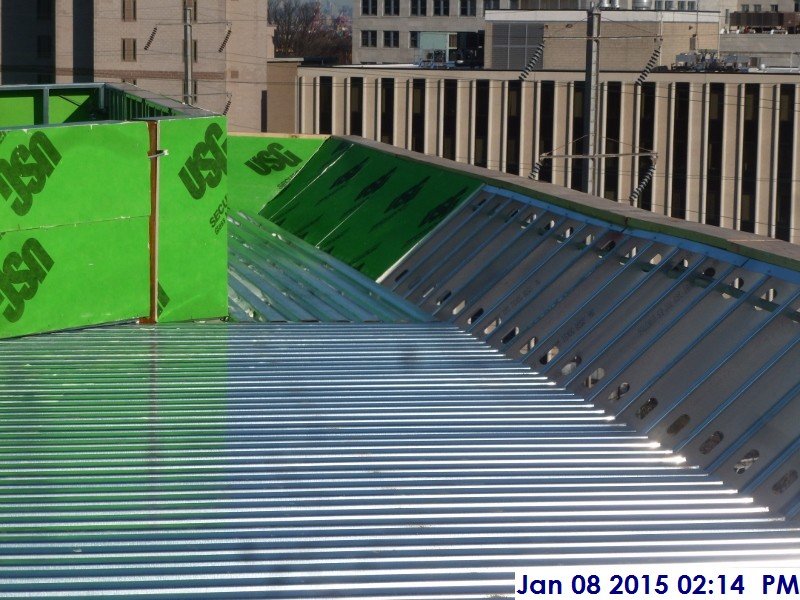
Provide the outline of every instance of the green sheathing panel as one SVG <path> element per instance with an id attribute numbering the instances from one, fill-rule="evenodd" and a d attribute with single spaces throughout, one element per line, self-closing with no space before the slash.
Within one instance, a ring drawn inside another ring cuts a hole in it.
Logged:
<path id="1" fill-rule="evenodd" d="M 146 216 L 150 214 L 150 166 L 148 157 L 149 139 L 146 123 L 123 123 L 65 126 L 0 132 L 0 232 L 105 220 L 117 218 Z"/>
<path id="2" fill-rule="evenodd" d="M 231 136 L 228 143 L 230 175 L 229 182 L 229 194 L 230 204 L 233 209 L 248 212 L 259 212 L 284 188 L 318 150 L 326 138 L 265 137 L 261 136 Z"/>
<path id="3" fill-rule="evenodd" d="M 26 91 L 15 90 L 13 91 L 0 91 L 0 128 L 7 127 L 29 126 L 38 124 L 43 122 L 43 106 L 41 90 L 34 90 Z"/>
<path id="4" fill-rule="evenodd" d="M 480 187 L 481 182 L 474 178 L 342 140 L 329 139 L 273 201 L 259 214 L 373 278 L 377 278 L 445 217 Z"/>
<path id="5" fill-rule="evenodd" d="M 120 321 L 145 316 L 149 313 L 149 216 L 0 233 L 0 337 L 8 337 L 102 323 Z"/>
<path id="6" fill-rule="evenodd" d="M 99 89 L 59 90 L 52 90 L 49 95 L 49 123 L 54 124 L 61 123 L 94 121 L 100 117 L 98 100 Z"/>
<path id="7" fill-rule="evenodd" d="M 211 118 L 167 119 L 158 121 L 159 148 L 166 152 L 159 160 L 158 238 L 157 244 L 158 320 L 164 322 L 227 316 L 227 145 L 226 120 L 223 116 Z"/>

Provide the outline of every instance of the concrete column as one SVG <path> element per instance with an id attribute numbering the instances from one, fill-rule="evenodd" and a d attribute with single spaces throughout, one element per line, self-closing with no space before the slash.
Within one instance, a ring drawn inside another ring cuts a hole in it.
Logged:
<path id="1" fill-rule="evenodd" d="M 436 146 L 435 155 L 441 157 L 443 153 L 443 138 L 444 104 L 444 82 L 441 78 L 436 81 L 436 107 L 435 111 L 436 119 Z"/>
<path id="2" fill-rule="evenodd" d="M 607 122 L 608 86 L 606 81 L 599 84 L 598 92 L 599 96 L 597 120 L 599 121 L 599 131 L 600 137 L 598 145 L 600 154 L 606 152 L 607 146 Z M 605 180 L 606 158 L 601 158 L 594 161 L 597 165 L 598 173 L 596 173 L 594 180 L 598 196 L 604 197 Z M 588 161 L 587 168 L 591 167 L 593 161 Z M 591 190 L 587 190 L 590 194 L 595 193 Z M 573 139 L 581 136 L 575 135 Z"/>
<path id="3" fill-rule="evenodd" d="M 457 106 L 456 133 L 456 161 L 464 163 L 470 162 L 471 140 L 472 136 L 470 132 L 474 131 L 474 102 L 472 102 L 472 93 L 475 89 L 471 89 L 474 82 L 459 80 L 457 82 Z"/>
<path id="4" fill-rule="evenodd" d="M 343 124 L 345 134 L 350 134 L 351 130 L 350 118 L 351 110 L 351 77 L 346 77 L 344 85 L 344 105 Z"/>
<path id="5" fill-rule="evenodd" d="M 689 83 L 689 100 L 687 164 L 686 199 L 686 221 L 701 222 L 701 215 L 700 202 L 701 190 L 705 190 L 705 171 L 704 163 L 706 155 L 707 133 L 707 98 L 704 94 L 704 85 L 700 83 Z"/>
<path id="6" fill-rule="evenodd" d="M 538 158 L 539 150 L 539 124 L 540 108 L 539 104 L 541 83 L 523 81 L 521 87 L 521 110 L 520 121 L 521 125 L 520 138 L 520 176 L 527 176 Z"/>
<path id="7" fill-rule="evenodd" d="M 393 128 L 394 132 L 393 145 L 403 148 L 407 148 L 406 140 L 408 125 L 408 120 L 406 116 L 408 112 L 408 90 L 409 80 L 398 76 L 394 80 L 394 121 Z"/>
<path id="8" fill-rule="evenodd" d="M 439 124 L 441 120 L 438 112 L 439 102 L 439 89 L 437 79 L 425 79 L 425 95 L 424 106 L 426 118 L 424 120 L 425 133 L 424 136 L 425 141 L 424 150 L 426 154 L 438 155 Z"/>
<path id="9" fill-rule="evenodd" d="M 467 123 L 467 130 L 465 134 L 467 138 L 467 163 L 475 165 L 475 137 L 476 131 L 475 127 L 476 119 L 476 80 L 465 82 L 467 88 L 469 101 L 467 105 L 468 115 L 466 119 L 462 117 L 461 106 L 459 103 L 458 124 L 458 133 L 457 138 L 459 141 L 462 134 L 462 128 L 461 124 L 466 121 Z"/>
<path id="10" fill-rule="evenodd" d="M 739 84 L 737 87 L 736 104 L 737 108 L 736 119 L 736 139 L 734 148 L 735 156 L 735 185 L 733 199 L 733 204 L 732 227 L 736 229 L 740 229 L 741 217 L 741 188 L 742 166 L 743 144 L 744 109 L 745 97 L 745 84 Z"/>
<path id="11" fill-rule="evenodd" d="M 379 79 L 364 77 L 363 84 L 363 112 L 364 116 L 363 131 L 363 137 L 370 139 L 376 139 L 376 135 L 379 130 L 378 125 L 379 106 L 380 98 L 378 93 Z"/>
<path id="12" fill-rule="evenodd" d="M 412 122 L 413 96 L 413 79 L 408 79 L 406 83 L 405 93 L 406 99 L 406 107 L 405 116 L 406 124 L 404 142 L 403 148 L 411 149 L 412 135 Z"/>
<path id="13" fill-rule="evenodd" d="M 341 77 L 332 77 L 332 127 L 331 131 L 333 135 L 341 135 L 346 133 L 345 127 L 346 119 L 346 93 L 345 79 Z"/>
<path id="14" fill-rule="evenodd" d="M 778 135 L 773 123 L 773 114 L 778 106 L 777 86 L 773 84 L 760 84 L 759 89 L 758 124 L 759 129 L 757 155 L 758 159 L 757 166 L 756 200 L 755 205 L 755 233 L 763 235 L 774 235 L 774 178 L 772 174 L 776 153 L 773 153 L 773 142 L 777 144 Z"/>
<path id="15" fill-rule="evenodd" d="M 563 153 L 568 152 L 568 143 L 571 139 L 572 130 L 571 123 L 574 82 L 570 82 L 565 84 L 556 82 L 554 93 L 553 130 L 553 150 L 557 153 Z M 568 187 L 569 177 L 569 161 L 558 159 L 551 160 L 553 177 L 552 182 L 557 185 Z"/>
<path id="16" fill-rule="evenodd" d="M 315 133 L 316 117 L 316 83 L 314 77 L 305 77 L 300 77 L 300 103 L 301 109 L 300 113 L 301 127 L 301 133 L 308 134 Z"/>
<path id="17" fill-rule="evenodd" d="M 740 166 L 742 108 L 743 98 L 742 94 L 743 88 L 741 84 L 725 84 L 724 89 L 723 138 L 721 189 L 720 226 L 734 229 L 738 221 L 737 217 L 738 199 L 740 192 L 738 181 Z"/>
<path id="18" fill-rule="evenodd" d="M 499 85 L 499 94 L 500 100 L 499 113 L 500 125 L 498 146 L 499 144 L 499 159 L 498 170 L 505 171 L 507 167 L 507 150 L 508 128 L 508 103 L 509 99 L 508 92 L 508 81 L 506 80 L 494 84 Z M 495 143 L 493 139 L 491 129 L 490 130 L 490 148 Z M 491 158 L 490 160 L 490 169 L 491 167 Z"/>
<path id="19" fill-rule="evenodd" d="M 672 88 L 670 84 L 658 82 L 655 89 L 654 144 L 659 157 L 656 175 L 651 182 L 652 188 L 652 211 L 661 214 L 666 214 L 667 206 L 666 200 L 671 192 L 670 180 L 671 172 L 671 136 L 673 120 L 672 112 Z"/>
<path id="20" fill-rule="evenodd" d="M 711 87 L 710 83 L 707 82 L 702 85 L 700 97 L 702 101 L 700 112 L 700 162 L 698 166 L 699 170 L 697 188 L 697 202 L 698 210 L 697 221 L 703 223 L 706 221 L 707 209 L 707 183 L 708 162 L 709 158 L 708 153 L 709 129 L 709 103 Z M 690 201 L 694 207 L 694 198 L 689 198 Z"/>
<path id="21" fill-rule="evenodd" d="M 628 83 L 621 83 L 620 113 L 620 131 L 619 135 L 620 147 L 620 152 L 636 151 L 637 145 L 634 135 L 638 131 L 636 106 L 638 95 L 636 91 L 638 87 Z M 626 203 L 632 191 L 639 182 L 633 183 L 634 179 L 633 175 L 636 169 L 638 159 L 634 157 L 619 158 L 618 187 L 618 201 Z"/>
<path id="22" fill-rule="evenodd" d="M 795 85 L 794 125 L 793 146 L 793 150 L 791 194 L 792 198 L 797 198 L 800 193 L 800 184 L 797 182 L 800 177 L 800 85 Z M 800 206 L 792 201 L 790 227 L 790 241 L 794 243 L 800 243 Z"/>
<path id="23" fill-rule="evenodd" d="M 505 129 L 505 104 L 507 81 L 490 81 L 489 88 L 489 115 L 487 149 L 487 169 L 502 170 L 505 164 L 503 158 L 505 151 L 506 140 Z"/>

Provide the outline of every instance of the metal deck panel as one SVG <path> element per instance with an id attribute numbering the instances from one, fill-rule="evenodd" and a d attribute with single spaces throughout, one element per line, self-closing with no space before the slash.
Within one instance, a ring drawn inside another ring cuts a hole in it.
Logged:
<path id="1" fill-rule="evenodd" d="M 452 326 L 440 324 L 315 324 L 208 324 L 104 328 L 0 342 L 0 510 L 0 597 L 229 598 L 481 598 L 513 596 L 513 568 L 549 564 L 741 561 L 800 557 L 800 531 L 786 528 L 782 520 L 587 403 Z"/>

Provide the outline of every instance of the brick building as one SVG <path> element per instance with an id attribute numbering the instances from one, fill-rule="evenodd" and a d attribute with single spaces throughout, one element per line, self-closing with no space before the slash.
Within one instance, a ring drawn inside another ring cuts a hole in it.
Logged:
<path id="1" fill-rule="evenodd" d="M 33 0 L 29 2 L 4 2 L 0 11 L 0 71 L 2 84 L 105 81 L 133 83 L 147 90 L 178 99 L 183 97 L 184 0 L 168 0 L 161 2 L 146 0 Z M 193 11 L 192 30 L 194 86 L 192 91 L 195 105 L 217 112 L 227 111 L 231 130 L 261 131 L 266 129 L 266 65 L 271 39 L 267 33 L 267 0 L 188 0 Z"/>

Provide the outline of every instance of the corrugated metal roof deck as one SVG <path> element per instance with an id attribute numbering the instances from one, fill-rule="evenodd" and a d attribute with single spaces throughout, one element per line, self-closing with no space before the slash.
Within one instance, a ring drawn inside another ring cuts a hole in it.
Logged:
<path id="1" fill-rule="evenodd" d="M 783 529 L 781 521 L 583 401 L 448 324 L 210 324 L 96 329 L 0 342 L 0 597 L 297 598 L 479 598 L 512 596 L 514 567 L 549 564 L 729 560 L 800 557 L 800 531 Z"/>

